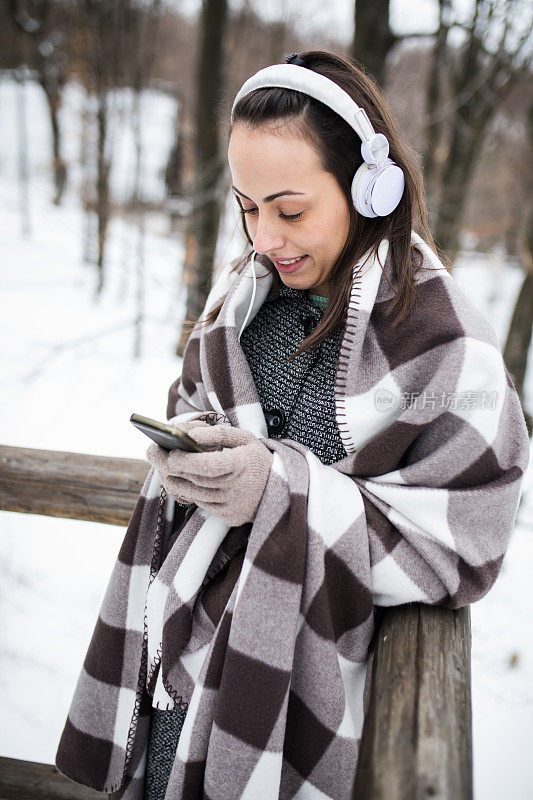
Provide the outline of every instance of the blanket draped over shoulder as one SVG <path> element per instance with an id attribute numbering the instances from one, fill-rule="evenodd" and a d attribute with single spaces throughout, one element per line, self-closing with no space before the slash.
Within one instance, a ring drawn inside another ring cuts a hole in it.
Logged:
<path id="1" fill-rule="evenodd" d="M 152 467 L 143 485 L 113 571 L 74 694 L 55 760 L 59 769 L 73 780 L 129 800 L 142 800 L 150 714 L 155 687 L 171 701 L 189 703 L 167 790 L 167 798 L 209 798 L 213 800 L 314 798 L 351 799 L 368 693 L 367 677 L 376 607 L 418 602 L 456 609 L 483 597 L 497 577 L 513 526 L 529 454 L 529 441 L 518 395 L 504 364 L 495 333 L 425 243 L 413 231 L 413 239 L 423 256 L 423 268 L 416 276 L 416 303 L 409 319 L 395 328 L 385 311 L 395 293 L 388 240 L 382 240 L 377 256 L 356 264 L 335 388 L 337 421 L 348 456 L 332 465 L 324 465 L 308 448 L 292 440 L 269 438 L 263 413 L 239 337 L 269 294 L 273 278 L 260 255 L 237 269 L 226 268 L 211 289 L 206 310 L 228 293 L 216 322 L 194 331 L 190 336 L 168 416 L 177 423 L 212 412 L 261 438 L 274 455 L 271 472 L 251 530 L 242 569 L 216 628 L 199 613 L 196 601 L 205 575 L 230 529 L 224 520 L 198 508 L 193 512 L 160 565 L 161 539 L 170 531 L 177 508 Z"/>

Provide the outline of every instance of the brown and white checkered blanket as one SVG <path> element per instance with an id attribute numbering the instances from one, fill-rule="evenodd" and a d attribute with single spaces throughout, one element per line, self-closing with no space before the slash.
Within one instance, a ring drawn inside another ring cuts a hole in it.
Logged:
<path id="1" fill-rule="evenodd" d="M 417 275 L 417 303 L 409 320 L 395 329 L 385 311 L 393 293 L 382 271 L 393 281 L 387 239 L 380 244 L 379 257 L 356 267 L 336 385 L 337 420 L 348 456 L 328 467 L 303 445 L 286 439 L 270 439 L 239 335 L 265 300 L 273 280 L 260 256 L 237 271 L 225 270 L 210 292 L 207 309 L 230 289 L 217 323 L 192 333 L 186 351 L 172 419 L 185 420 L 204 412 L 215 412 L 264 439 L 275 458 L 252 529 L 241 572 L 217 627 L 210 623 L 197 600 L 205 576 L 230 528 L 222 519 L 196 508 L 160 566 L 161 538 L 169 533 L 177 506 L 162 490 L 158 474 L 152 467 L 143 486 L 110 579 L 57 752 L 57 768 L 76 781 L 129 800 L 142 800 L 149 720 L 155 685 L 171 701 L 189 703 L 166 795 L 169 800 L 200 798 L 215 800 L 351 799 L 365 709 L 369 650 L 374 627 L 374 605 L 386 606 L 415 601 L 457 608 L 482 598 L 497 577 L 513 526 L 530 446 L 520 403 L 492 329 L 423 242 L 412 234 L 424 257 L 424 270 Z"/>

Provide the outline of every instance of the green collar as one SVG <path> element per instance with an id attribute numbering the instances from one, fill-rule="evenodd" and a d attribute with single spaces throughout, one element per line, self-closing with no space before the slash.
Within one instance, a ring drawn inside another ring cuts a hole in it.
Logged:
<path id="1" fill-rule="evenodd" d="M 314 306 L 321 308 L 325 308 L 329 302 L 329 298 L 313 294 L 308 291 L 307 293 L 310 301 Z"/>

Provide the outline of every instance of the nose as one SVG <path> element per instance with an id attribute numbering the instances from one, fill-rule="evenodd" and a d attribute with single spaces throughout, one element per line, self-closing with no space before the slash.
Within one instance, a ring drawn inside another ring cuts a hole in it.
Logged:
<path id="1" fill-rule="evenodd" d="M 285 237 L 276 231 L 275 223 L 270 222 L 270 225 L 263 220 L 257 222 L 257 227 L 253 241 L 253 248 L 259 253 L 267 253 L 283 248 L 285 244 Z"/>

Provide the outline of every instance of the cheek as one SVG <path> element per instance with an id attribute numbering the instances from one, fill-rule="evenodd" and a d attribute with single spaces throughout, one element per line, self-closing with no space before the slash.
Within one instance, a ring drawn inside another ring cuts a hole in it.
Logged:
<path id="1" fill-rule="evenodd" d="M 343 247 L 348 235 L 350 226 L 350 218 L 348 210 L 343 206 L 338 210 L 337 214 L 333 215 L 330 221 L 330 230 L 333 234 L 331 238 L 337 250 Z"/>
<path id="2" fill-rule="evenodd" d="M 313 246 L 317 249 L 328 255 L 335 254 L 342 248 L 346 240 L 349 230 L 349 213 L 332 213 L 330 209 L 329 212 L 324 214 L 319 224 L 315 224 L 309 232 L 308 242 L 310 247 Z"/>
<path id="3" fill-rule="evenodd" d="M 310 251 L 323 248 L 325 243 L 325 236 L 324 231 L 321 226 L 315 224 L 310 226 L 298 237 L 302 245 Z"/>

